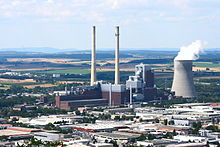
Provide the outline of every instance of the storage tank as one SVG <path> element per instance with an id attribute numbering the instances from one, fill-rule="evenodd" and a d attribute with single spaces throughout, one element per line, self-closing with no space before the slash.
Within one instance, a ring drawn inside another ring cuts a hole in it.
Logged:
<path id="1" fill-rule="evenodd" d="M 175 96 L 180 97 L 187 98 L 191 98 L 196 97 L 196 93 L 193 81 L 192 63 L 192 60 L 174 60 L 174 76 L 171 91 L 174 92 L 175 92 Z"/>

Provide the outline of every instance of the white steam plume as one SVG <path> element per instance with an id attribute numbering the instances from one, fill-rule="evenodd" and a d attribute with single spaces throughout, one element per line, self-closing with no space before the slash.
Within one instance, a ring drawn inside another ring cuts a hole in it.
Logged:
<path id="1" fill-rule="evenodd" d="M 193 44 L 189 44 L 191 45 L 181 47 L 180 50 L 174 60 L 195 60 L 199 59 L 199 55 L 204 52 L 204 48 L 207 43 L 206 41 L 197 40 L 193 42 L 191 43 Z"/>

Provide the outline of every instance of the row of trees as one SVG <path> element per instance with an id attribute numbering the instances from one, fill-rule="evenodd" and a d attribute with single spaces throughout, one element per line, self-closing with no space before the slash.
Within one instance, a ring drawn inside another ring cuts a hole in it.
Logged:
<path id="1" fill-rule="evenodd" d="M 65 145 L 60 141 L 53 141 L 55 142 L 50 141 L 46 141 L 44 142 L 35 138 L 31 138 L 31 139 L 26 142 L 27 143 L 20 145 L 21 144 L 17 144 L 17 147 L 37 147 L 42 146 L 51 147 L 55 147 L 59 146 L 64 147 Z"/>
<path id="2" fill-rule="evenodd" d="M 42 115 L 50 115 L 65 114 L 68 112 L 65 110 L 58 109 L 44 108 L 38 107 L 40 108 L 35 109 L 37 110 L 32 110 L 30 114 L 30 112 L 22 111 L 13 110 L 10 108 L 2 108 L 0 112 L 0 117 L 4 117 L 2 118 L 13 116 L 29 117 L 36 117 Z"/>

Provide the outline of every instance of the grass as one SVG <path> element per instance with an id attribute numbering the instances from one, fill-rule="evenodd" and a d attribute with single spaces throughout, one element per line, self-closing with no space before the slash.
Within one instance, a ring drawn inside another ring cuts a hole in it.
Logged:
<path id="1" fill-rule="evenodd" d="M 0 90 L 6 90 L 11 88 L 7 86 L 7 87 L 4 86 L 3 88 L 1 85 Z"/>
<path id="2" fill-rule="evenodd" d="M 62 79 L 62 81 L 89 81 L 91 79 L 87 78 L 64 78 L 66 79 Z"/>
<path id="3" fill-rule="evenodd" d="M 40 71 L 40 73 L 55 74 L 89 74 L 90 72 L 90 70 L 88 69 L 66 69 L 62 70 L 54 70 L 44 71 Z"/>
<path id="4" fill-rule="evenodd" d="M 220 64 L 215 64 L 211 62 L 194 62 L 193 64 L 197 66 L 198 67 L 203 67 L 207 68 L 216 67 L 220 67 Z"/>

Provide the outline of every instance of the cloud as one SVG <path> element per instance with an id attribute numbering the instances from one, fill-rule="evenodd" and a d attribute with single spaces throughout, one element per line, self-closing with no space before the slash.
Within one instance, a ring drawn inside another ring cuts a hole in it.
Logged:
<path id="1" fill-rule="evenodd" d="M 179 21 L 183 21 L 185 19 L 183 17 L 179 17 L 173 16 L 175 17 L 165 17 L 164 20 L 169 21 L 174 21 L 178 22 Z"/>
<path id="2" fill-rule="evenodd" d="M 176 6 L 180 8 L 184 8 L 188 7 L 189 2 L 193 0 L 159 0 L 156 2 L 168 5 L 171 5 Z"/>
<path id="3" fill-rule="evenodd" d="M 90 15 L 82 13 L 81 15 L 82 17 L 83 18 L 89 21 L 91 21 L 95 20 L 97 22 L 102 22 L 108 19 L 105 17 L 100 13 L 94 12 L 96 11 L 92 11 L 88 14 Z"/>
<path id="4" fill-rule="evenodd" d="M 26 19 L 32 21 L 53 21 L 51 22 L 58 21 L 68 21 L 95 22 L 119 22 L 119 21 L 123 24 L 130 24 L 140 22 L 144 22 L 155 21 L 159 20 L 170 21 L 185 21 L 187 17 L 198 18 L 198 12 L 201 19 L 204 17 L 211 18 L 215 16 L 220 14 L 208 14 L 211 13 L 207 9 L 206 4 L 209 3 L 218 3 L 218 0 L 201 0 L 201 2 L 198 0 L 134 0 L 70 0 L 17 0 L 0 0 L 0 18 L 9 19 Z M 196 9 L 197 7 L 197 3 L 201 5 L 200 9 Z M 207 10 L 203 13 L 203 8 Z"/>
<path id="5" fill-rule="evenodd" d="M 107 1 L 111 4 L 111 8 L 114 9 L 118 9 L 127 7 L 131 7 L 143 5 L 147 5 L 149 1 L 150 0 L 134 0 L 136 1 L 130 0 L 109 0 Z"/>
<path id="6" fill-rule="evenodd" d="M 54 3 L 54 0 L 47 0 L 48 3 Z"/>

